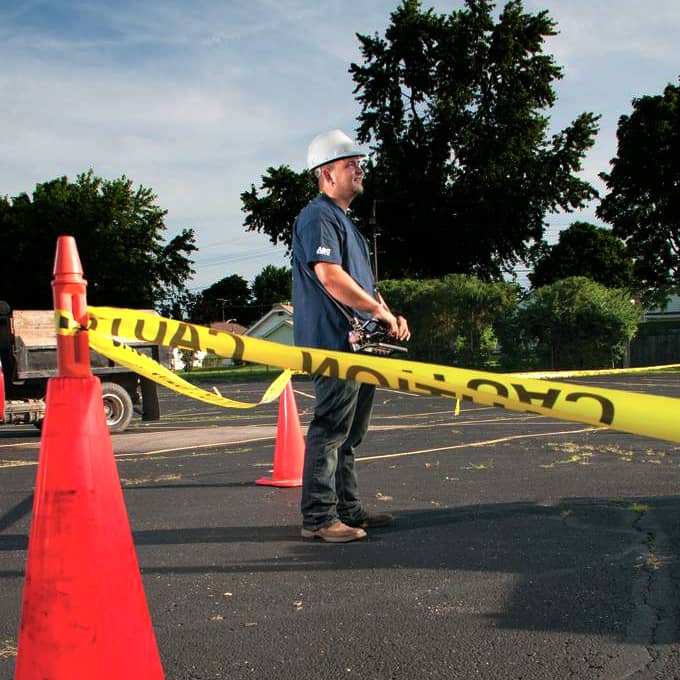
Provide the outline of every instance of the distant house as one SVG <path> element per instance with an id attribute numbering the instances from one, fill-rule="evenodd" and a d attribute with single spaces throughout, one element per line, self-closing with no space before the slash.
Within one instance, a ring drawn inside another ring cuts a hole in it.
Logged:
<path id="1" fill-rule="evenodd" d="M 191 352 L 190 350 L 183 350 L 177 347 L 172 347 L 170 355 L 170 365 L 171 369 L 176 371 L 202 367 L 207 368 L 232 365 L 234 360 L 228 358 L 219 357 L 213 354 L 202 351 Z M 232 321 L 226 322 L 211 322 L 209 326 L 211 330 L 224 331 L 241 336 L 246 331 L 246 327 Z"/>
<path id="2" fill-rule="evenodd" d="M 680 297 L 672 296 L 665 308 L 646 310 L 643 313 L 636 337 L 630 343 L 628 364 L 635 367 L 660 365 L 680 363 Z"/>
<path id="3" fill-rule="evenodd" d="M 670 298 L 665 308 L 658 308 L 644 311 L 643 314 L 642 322 L 663 321 L 680 321 L 680 296 L 674 295 L 670 297 Z"/>
<path id="4" fill-rule="evenodd" d="M 246 332 L 246 327 L 231 320 L 227 321 L 215 322 L 210 322 L 210 330 L 230 332 L 235 335 L 242 335 Z M 233 359 L 229 358 L 219 357 L 211 353 L 207 355 L 203 361 L 202 365 L 207 368 L 233 365 L 234 363 Z"/>
<path id="5" fill-rule="evenodd" d="M 288 345 L 293 345 L 293 309 L 292 305 L 286 304 L 277 304 L 267 313 L 248 328 L 244 333 L 244 335 Z"/>

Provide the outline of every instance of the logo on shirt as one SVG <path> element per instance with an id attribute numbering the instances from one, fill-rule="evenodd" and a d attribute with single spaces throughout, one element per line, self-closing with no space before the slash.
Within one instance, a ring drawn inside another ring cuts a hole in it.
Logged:
<path id="1" fill-rule="evenodd" d="M 331 254 L 331 249 L 327 247 L 321 246 L 319 246 L 316 251 L 316 254 L 319 255 L 326 256 L 330 256 Z"/>

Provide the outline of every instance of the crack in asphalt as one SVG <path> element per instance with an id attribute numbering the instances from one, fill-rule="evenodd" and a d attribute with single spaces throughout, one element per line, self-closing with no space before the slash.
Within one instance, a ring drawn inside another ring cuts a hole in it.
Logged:
<path id="1" fill-rule="evenodd" d="M 678 619 L 674 604 L 674 588 L 668 565 L 674 558 L 670 542 L 661 525 L 655 518 L 653 508 L 637 511 L 637 516 L 632 523 L 632 528 L 638 533 L 640 549 L 638 575 L 633 584 L 632 600 L 633 610 L 630 624 L 627 631 L 626 642 L 644 646 L 649 658 L 648 662 L 621 676 L 618 680 L 638 680 L 668 677 L 663 675 L 663 667 L 666 661 L 664 646 L 672 644 L 677 638 L 678 630 Z"/>

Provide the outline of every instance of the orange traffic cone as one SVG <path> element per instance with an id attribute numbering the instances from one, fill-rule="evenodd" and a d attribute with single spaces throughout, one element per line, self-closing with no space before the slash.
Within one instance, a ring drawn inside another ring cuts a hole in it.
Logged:
<path id="1" fill-rule="evenodd" d="M 274 456 L 274 466 L 272 478 L 264 477 L 256 480 L 256 484 L 283 487 L 297 487 L 302 485 L 302 476 L 305 444 L 291 382 L 289 380 L 280 398 L 277 431 Z"/>
<path id="2" fill-rule="evenodd" d="M 4 416 L 4 405 L 5 401 L 4 392 L 4 374 L 2 368 L 2 363 L 0 359 L 0 423 L 2 423 Z"/>
<path id="3" fill-rule="evenodd" d="M 63 333 L 58 343 L 60 377 L 48 380 L 46 415 L 43 424 L 25 580 L 15 680 L 112 680 L 163 679 L 163 672 L 146 601 L 104 413 L 100 381 L 90 373 L 88 353 L 84 352 L 82 337 L 87 331 L 78 329 L 75 334 Z M 69 313 L 86 329 L 85 285 L 74 241 L 64 243 L 62 236 L 58 245 L 54 284 L 55 310 Z M 59 250 L 66 248 L 68 257 L 77 262 L 64 283 L 64 259 Z"/>

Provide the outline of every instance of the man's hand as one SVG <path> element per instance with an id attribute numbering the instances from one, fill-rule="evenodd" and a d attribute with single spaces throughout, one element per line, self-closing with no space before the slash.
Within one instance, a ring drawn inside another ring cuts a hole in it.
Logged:
<path id="1" fill-rule="evenodd" d="M 397 331 L 396 335 L 397 339 L 407 341 L 411 339 L 411 335 L 406 318 L 400 315 L 396 317 L 397 321 Z"/>
<path id="2" fill-rule="evenodd" d="M 403 340 L 408 341 L 411 336 L 407 321 L 402 315 L 395 316 L 383 302 L 380 306 L 374 317 L 388 326 L 389 334 L 399 340 Z"/>
<path id="3" fill-rule="evenodd" d="M 378 300 L 382 310 L 385 310 L 389 316 L 389 321 L 387 318 L 383 319 L 381 318 L 389 327 L 389 334 L 399 340 L 409 341 L 411 335 L 406 318 L 400 315 L 393 315 L 384 299 L 379 291 L 376 291 Z"/>

